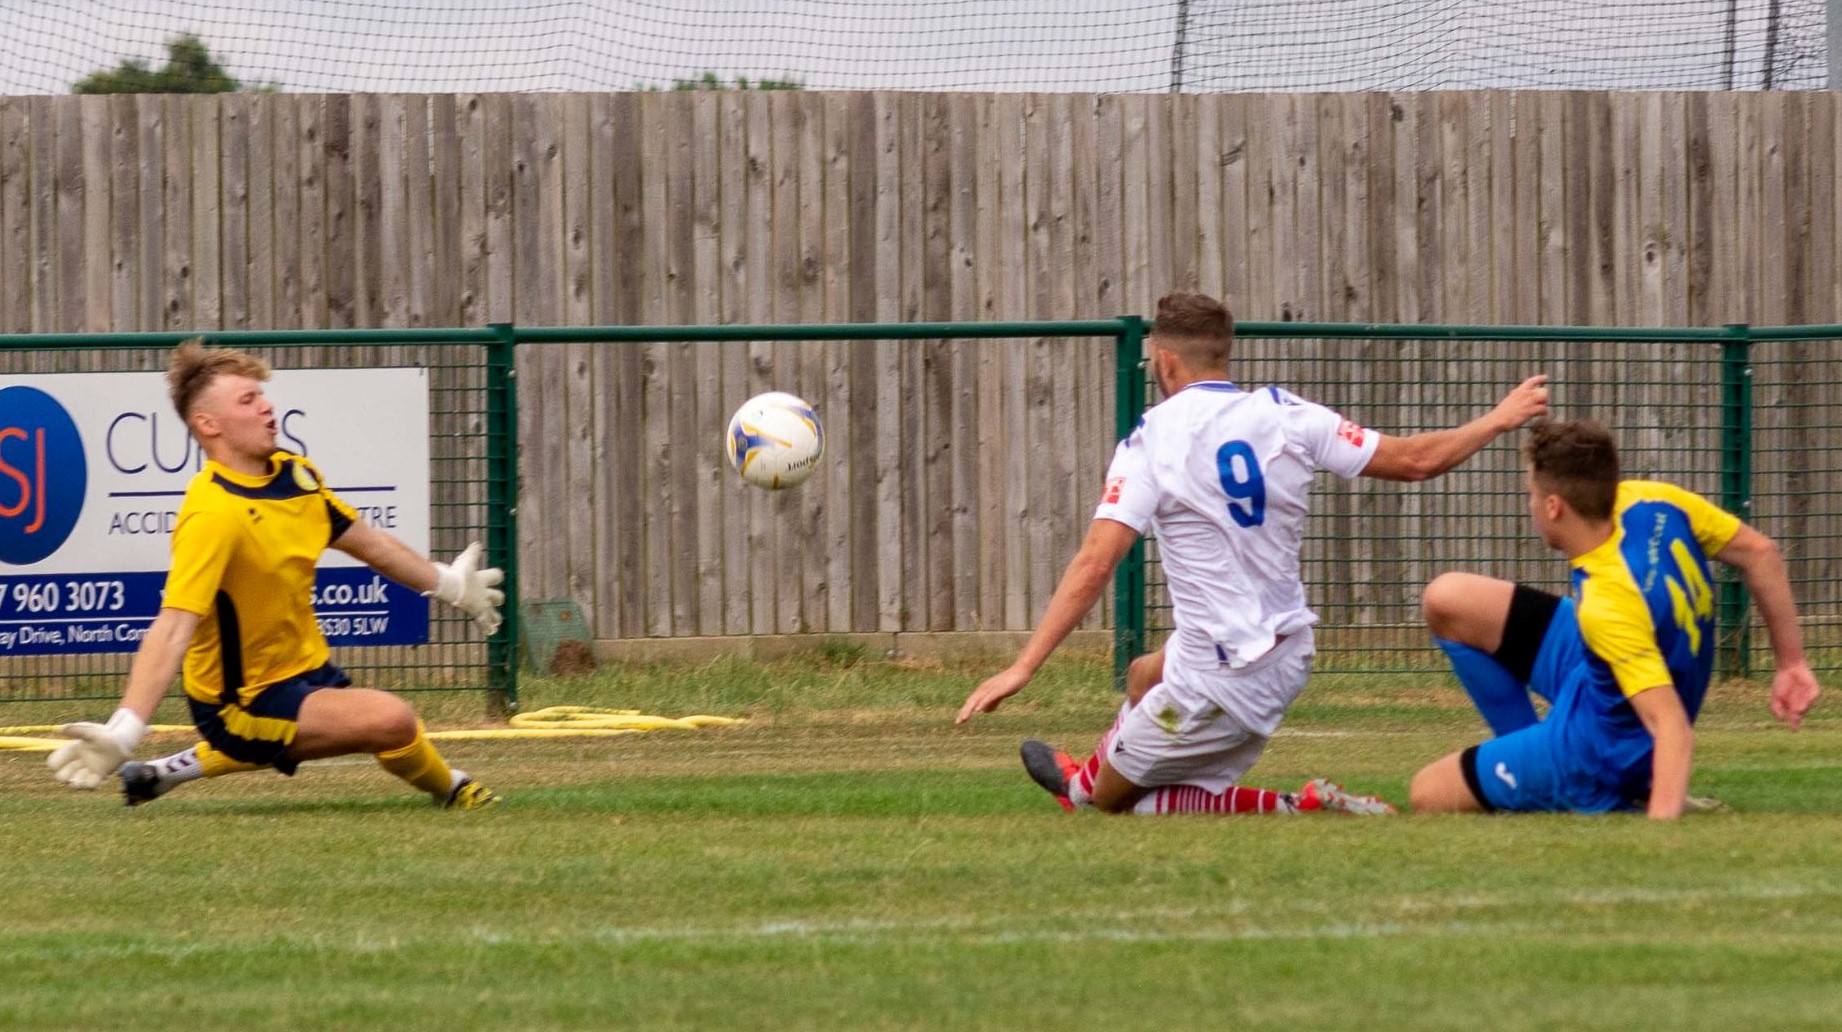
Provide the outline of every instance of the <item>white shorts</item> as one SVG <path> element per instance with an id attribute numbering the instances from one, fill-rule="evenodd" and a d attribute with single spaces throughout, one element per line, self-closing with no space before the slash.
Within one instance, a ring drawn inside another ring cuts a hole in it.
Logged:
<path id="1" fill-rule="evenodd" d="M 1249 726 L 1250 721 L 1230 711 L 1267 713 L 1271 728 L 1276 728 L 1275 706 L 1280 710 L 1304 689 L 1314 651 L 1309 629 L 1280 643 L 1266 655 L 1237 670 L 1219 669 L 1202 672 L 1174 669 L 1167 655 L 1166 680 L 1152 688 L 1125 716 L 1108 750 L 1107 761 L 1127 780 L 1145 789 L 1185 783 L 1218 793 L 1237 783 L 1263 754 L 1269 734 Z"/>

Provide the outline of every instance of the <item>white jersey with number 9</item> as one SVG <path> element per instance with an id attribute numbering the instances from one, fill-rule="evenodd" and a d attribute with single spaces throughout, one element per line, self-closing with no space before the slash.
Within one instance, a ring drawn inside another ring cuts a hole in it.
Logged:
<path id="1" fill-rule="evenodd" d="M 1310 484 L 1318 468 L 1352 479 L 1370 462 L 1381 436 L 1275 386 L 1248 392 L 1222 380 L 1193 383 L 1148 411 L 1135 431 L 1117 446 L 1096 516 L 1155 534 L 1173 608 L 1173 647 L 1187 669 L 1240 668 L 1269 652 L 1278 637 L 1310 627 L 1318 618 L 1307 606 L 1300 576 L 1300 546 Z"/>

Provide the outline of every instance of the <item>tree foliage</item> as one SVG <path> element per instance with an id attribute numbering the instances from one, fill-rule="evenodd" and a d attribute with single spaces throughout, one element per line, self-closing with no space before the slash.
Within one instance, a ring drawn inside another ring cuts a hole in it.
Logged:
<path id="1" fill-rule="evenodd" d="M 205 43 L 196 35 L 188 33 L 170 39 L 166 45 L 168 57 L 166 64 L 157 70 L 149 68 L 147 62 L 140 60 L 124 60 L 113 69 L 95 72 L 75 84 L 71 92 L 78 94 L 226 93 L 241 90 L 243 85 L 228 73 L 211 55 Z"/>
<path id="2" fill-rule="evenodd" d="M 772 90 L 804 90 L 804 85 L 801 80 L 792 78 L 776 79 L 764 77 L 752 80 L 740 75 L 736 76 L 732 82 L 726 83 L 713 71 L 705 70 L 700 77 L 692 79 L 676 78 L 670 87 L 671 91 Z M 654 84 L 641 87 L 649 92 L 662 89 Z"/>

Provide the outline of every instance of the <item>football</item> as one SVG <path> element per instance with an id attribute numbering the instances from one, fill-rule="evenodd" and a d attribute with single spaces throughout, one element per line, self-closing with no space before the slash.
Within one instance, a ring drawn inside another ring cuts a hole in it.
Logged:
<path id="1" fill-rule="evenodd" d="M 732 464 L 744 481 L 768 489 L 782 489 L 795 486 L 807 480 L 817 467 L 824 453 L 824 431 L 815 409 L 803 399 L 785 392 L 769 392 L 750 398 L 734 413 L 727 430 L 728 452 Z"/>

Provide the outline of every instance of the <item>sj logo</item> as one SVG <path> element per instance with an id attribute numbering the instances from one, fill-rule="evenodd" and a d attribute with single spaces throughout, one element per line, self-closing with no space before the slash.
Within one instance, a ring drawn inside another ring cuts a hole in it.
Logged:
<path id="1" fill-rule="evenodd" d="M 87 470 L 82 443 L 74 422 L 59 402 L 41 390 L 25 386 L 0 387 L 0 562 L 22 566 L 40 561 L 57 550 L 67 540 L 80 514 L 85 494 Z"/>
<path id="2" fill-rule="evenodd" d="M 37 427 L 30 432 L 25 428 L 14 426 L 0 427 L 0 472 L 18 483 L 19 497 L 15 504 L 0 507 L 0 518 L 12 519 L 24 515 L 30 520 L 24 528 L 24 534 L 37 533 L 44 525 L 46 483 L 45 428 Z M 27 466 L 30 474 L 6 462 L 4 443 L 13 437 L 28 441 Z"/>
<path id="3" fill-rule="evenodd" d="M 1105 484 L 1102 499 L 1102 504 L 1115 504 L 1119 502 L 1126 479 L 1122 477 L 1115 477 L 1107 480 Z"/>
<path id="4" fill-rule="evenodd" d="M 1340 423 L 1337 435 L 1353 446 L 1360 447 L 1364 444 L 1365 428 L 1349 420 L 1345 420 Z"/>

